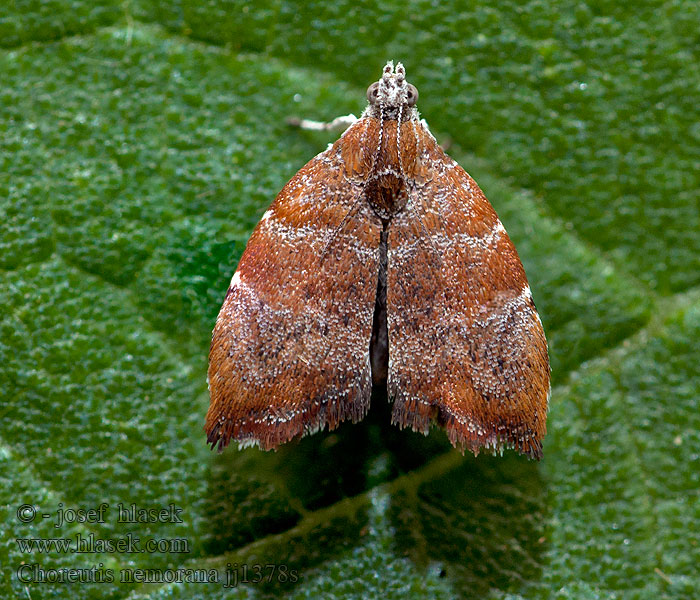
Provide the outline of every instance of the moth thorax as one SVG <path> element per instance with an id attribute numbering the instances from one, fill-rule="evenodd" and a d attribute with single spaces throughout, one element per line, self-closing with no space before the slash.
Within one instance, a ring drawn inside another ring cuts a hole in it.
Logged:
<path id="1" fill-rule="evenodd" d="M 406 204 L 408 197 L 405 181 L 393 174 L 388 173 L 380 175 L 369 181 L 366 187 L 366 196 L 368 201 L 377 215 L 383 220 L 388 220 L 394 215 L 402 210 Z"/>

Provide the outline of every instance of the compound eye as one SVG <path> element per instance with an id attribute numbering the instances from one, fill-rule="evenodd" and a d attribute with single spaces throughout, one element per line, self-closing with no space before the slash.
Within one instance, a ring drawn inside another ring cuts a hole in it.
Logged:
<path id="1" fill-rule="evenodd" d="M 413 106 L 416 104 L 418 97 L 418 91 L 415 86 L 411 85 L 412 84 L 407 84 L 407 102 L 409 106 Z"/>
<path id="2" fill-rule="evenodd" d="M 375 82 L 368 87 L 367 92 L 367 98 L 370 104 L 376 104 L 378 101 L 378 96 L 379 82 Z"/>

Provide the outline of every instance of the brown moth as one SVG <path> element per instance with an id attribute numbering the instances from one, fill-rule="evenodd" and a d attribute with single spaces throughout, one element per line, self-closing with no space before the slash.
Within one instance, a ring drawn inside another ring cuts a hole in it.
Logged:
<path id="1" fill-rule="evenodd" d="M 368 412 L 372 385 L 386 385 L 392 407 L 392 423 L 427 434 L 432 421 L 445 428 L 451 443 L 463 452 L 512 448 L 533 458 L 541 458 L 550 386 L 550 373 L 546 339 L 520 259 L 495 212 L 474 180 L 441 149 L 416 110 L 417 89 L 406 81 L 403 65 L 386 64 L 381 79 L 368 88 L 368 107 L 331 147 L 311 160 L 286 184 L 253 232 L 231 282 L 213 332 L 208 375 L 211 402 L 206 421 L 207 442 L 222 449 L 232 440 L 270 450 L 292 439 L 324 428 L 335 429 L 345 418 L 357 422 Z"/>

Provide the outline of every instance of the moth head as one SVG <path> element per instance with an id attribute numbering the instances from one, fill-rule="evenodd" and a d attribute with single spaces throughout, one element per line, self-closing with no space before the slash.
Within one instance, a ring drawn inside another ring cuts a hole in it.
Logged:
<path id="1" fill-rule="evenodd" d="M 418 91 L 414 86 L 406 81 L 404 67 L 400 62 L 394 67 L 393 61 L 389 61 L 384 68 L 380 80 L 370 85 L 367 91 L 367 98 L 369 102 L 369 109 L 375 116 L 387 119 L 398 119 L 400 114 L 402 121 L 412 118 L 416 112 L 413 108 L 418 98 Z"/>

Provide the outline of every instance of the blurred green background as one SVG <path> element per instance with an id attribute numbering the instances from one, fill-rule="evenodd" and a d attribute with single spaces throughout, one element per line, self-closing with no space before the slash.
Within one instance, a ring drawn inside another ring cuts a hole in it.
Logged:
<path id="1" fill-rule="evenodd" d="M 691 598 L 700 587 L 700 366 L 700 113 L 700 5 L 693 0 L 645 1 L 313 2 L 14 0 L 0 6 L 0 416 L 1 597 L 25 598 L 563 598 Z M 503 458 L 459 456 L 436 429 L 427 438 L 390 426 L 387 405 L 376 401 L 365 422 L 318 434 L 269 454 L 252 449 L 214 454 L 205 446 L 206 358 L 212 325 L 247 236 L 283 184 L 334 136 L 290 129 L 285 117 L 327 119 L 364 109 L 364 93 L 388 59 L 401 60 L 420 93 L 419 108 L 438 138 L 484 189 L 520 252 L 550 343 L 554 386 L 543 462 L 536 464 L 508 452 Z M 275 580 L 226 590 L 219 584 L 119 584 L 119 572 L 130 569 L 224 568 L 276 564 L 298 573 L 298 582 Z M 22 552 L 15 538 L 121 538 L 130 533 L 141 538 L 187 538 L 188 553 L 100 553 Z M 117 582 L 89 584 L 21 583 L 14 574 L 21 564 L 113 570 Z M 104 501 L 110 505 L 107 522 L 54 525 L 52 519 L 21 523 L 15 512 L 25 502 L 53 515 L 58 507 L 94 508 Z M 182 523 L 123 524 L 116 521 L 116 504 L 182 507 Z"/>

